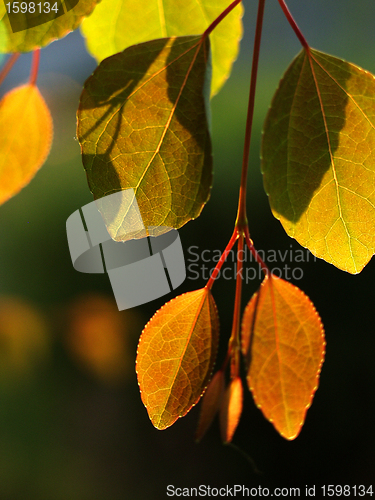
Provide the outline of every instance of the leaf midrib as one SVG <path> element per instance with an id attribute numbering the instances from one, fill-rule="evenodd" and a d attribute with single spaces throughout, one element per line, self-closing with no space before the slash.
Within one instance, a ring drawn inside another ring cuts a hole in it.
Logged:
<path id="1" fill-rule="evenodd" d="M 186 342 L 181 354 L 179 363 L 172 381 L 170 385 L 168 398 L 167 398 L 164 406 L 160 414 L 160 418 L 159 423 L 161 421 L 171 397 L 173 387 L 174 387 L 177 376 L 181 369 L 183 360 L 195 329 L 200 315 L 202 312 L 203 307 L 206 300 L 209 300 L 209 291 L 205 288 L 199 291 L 202 293 L 202 297 L 198 306 L 192 325 L 186 338 Z M 185 308 L 181 310 L 180 314 L 181 313 L 192 306 L 191 301 Z"/>
<path id="2" fill-rule="evenodd" d="M 160 74 L 168 69 L 168 67 L 196 48 L 196 51 L 190 64 L 180 89 L 174 105 L 171 110 L 158 144 L 151 158 L 148 163 L 144 168 L 141 176 L 138 181 L 137 185 L 133 188 L 136 193 L 140 186 L 154 159 L 159 152 L 173 117 L 188 78 L 194 65 L 202 44 L 202 39 L 200 38 L 197 42 L 186 50 L 172 61 L 164 66 L 144 82 L 131 93 L 126 100 L 111 117 L 111 121 L 116 114 L 122 110 L 126 102 L 142 88 Z M 115 236 L 116 237 L 121 229 L 128 212 L 128 210 L 124 215 L 120 223 Z M 105 126 L 102 132 L 96 141 L 95 148 L 97 148 L 98 143 L 106 128 Z M 177 37 L 171 37 L 171 40 L 175 40 Z M 166 171 L 169 181 L 170 179 Z"/>
<path id="3" fill-rule="evenodd" d="M 166 21 L 164 9 L 163 0 L 157 0 L 158 4 L 159 18 L 160 25 L 162 37 L 167 37 Z"/>
<path id="4" fill-rule="evenodd" d="M 317 94 L 319 101 L 327 139 L 327 143 L 331 160 L 331 167 L 336 190 L 337 204 L 339 211 L 339 217 L 345 229 L 347 236 L 350 254 L 356 274 L 358 270 L 352 247 L 352 241 L 353 237 L 351 235 L 343 214 L 343 210 L 340 198 L 340 189 L 345 189 L 345 186 L 340 186 L 337 175 L 335 164 L 335 159 L 331 149 L 330 137 L 325 115 L 324 107 L 312 60 L 318 66 L 351 101 L 373 130 L 375 130 L 374 125 L 366 114 L 358 104 L 352 95 L 343 88 L 333 75 L 320 63 L 313 53 L 309 52 L 308 54 L 311 70 L 313 76 Z M 373 207 L 371 203 L 366 197 L 366 201 Z M 327 236 L 332 229 L 334 224 L 333 224 L 328 233 Z M 358 196 L 357 193 L 353 192 L 354 196 Z"/>
<path id="5" fill-rule="evenodd" d="M 278 361 L 278 367 L 280 379 L 281 394 L 283 403 L 286 421 L 288 432 L 288 436 L 292 434 L 291 429 L 291 425 L 289 417 L 289 406 L 287 402 L 287 399 L 284 381 L 283 372 L 283 367 L 282 356 L 280 350 L 280 341 L 279 336 L 277 316 L 276 303 L 273 286 L 272 279 L 272 275 L 268 280 L 271 298 L 273 321 L 274 322 L 275 340 L 276 348 L 275 348 Z"/>
<path id="6" fill-rule="evenodd" d="M 350 253 L 352 261 L 356 270 L 357 270 L 355 260 L 353 254 L 351 242 L 351 236 L 344 218 L 341 203 L 339 188 L 340 188 L 338 180 L 337 175 L 334 158 L 331 147 L 331 143 L 329 133 L 324 107 L 320 90 L 316 76 L 315 71 L 312 60 L 316 61 L 309 50 L 309 52 L 305 54 L 308 58 L 312 75 L 313 77 L 317 95 L 319 102 L 322 117 L 325 131 L 328 149 L 330 157 L 330 161 L 331 169 L 336 190 L 336 194 L 339 217 L 344 227 L 347 236 Z M 331 230 L 336 222 L 331 226 L 330 230 Z M 330 232 L 328 231 L 326 238 Z"/>

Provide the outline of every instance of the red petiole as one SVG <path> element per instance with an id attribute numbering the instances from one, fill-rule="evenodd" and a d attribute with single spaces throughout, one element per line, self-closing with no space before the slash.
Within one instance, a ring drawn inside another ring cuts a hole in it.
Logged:
<path id="1" fill-rule="evenodd" d="M 31 68 L 30 78 L 29 82 L 31 86 L 36 84 L 38 74 L 40 57 L 40 49 L 37 49 L 33 51 L 32 67 Z"/>
<path id="2" fill-rule="evenodd" d="M 269 269 L 256 250 L 250 237 L 246 208 L 246 193 L 248 169 L 255 100 L 258 67 L 264 12 L 265 0 L 259 0 L 254 43 L 251 75 L 247 116 L 239 197 L 237 216 L 234 231 L 222 255 L 210 277 L 206 285 L 207 290 L 211 289 L 215 280 L 218 276 L 221 268 L 234 244 L 238 239 L 237 256 L 236 289 L 232 329 L 227 354 L 221 370 L 225 370 L 230 359 L 231 379 L 238 377 L 240 365 L 239 361 L 240 345 L 240 324 L 243 262 L 241 258 L 245 241 L 255 259 L 266 276 L 270 274 Z M 309 52 L 309 46 L 292 16 L 284 0 L 278 0 L 282 10 L 305 50 Z M 206 30 L 202 36 L 202 40 L 210 34 L 213 30 L 226 16 L 231 10 L 239 4 L 241 0 L 234 0 L 227 8 Z"/>
<path id="3" fill-rule="evenodd" d="M 278 0 L 279 3 L 289 23 L 294 31 L 300 42 L 307 52 L 311 49 L 310 48 L 306 40 L 294 19 L 291 14 L 284 0 Z"/>
<path id="4" fill-rule="evenodd" d="M 0 73 L 0 85 L 2 84 L 8 74 L 19 57 L 20 55 L 20 53 L 14 53 L 7 61 L 2 70 Z"/>

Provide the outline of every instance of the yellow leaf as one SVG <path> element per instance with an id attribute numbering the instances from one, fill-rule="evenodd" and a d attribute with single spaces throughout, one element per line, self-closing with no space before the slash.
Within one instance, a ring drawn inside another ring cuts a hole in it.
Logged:
<path id="1" fill-rule="evenodd" d="M 292 63 L 285 74 L 274 97 L 265 123 L 262 145 L 262 169 L 265 187 L 273 213 L 282 223 L 287 233 L 317 256 L 345 271 L 355 274 L 360 272 L 375 252 L 375 76 L 355 65 L 316 50 L 302 51 Z"/>
<path id="2" fill-rule="evenodd" d="M 29 183 L 44 162 L 50 150 L 52 139 L 53 123 L 48 107 L 36 86 L 28 84 L 16 88 L 6 94 L 0 102 L 0 205 L 17 193 Z"/>
<path id="3" fill-rule="evenodd" d="M 133 45 L 160 38 L 189 35 L 203 33 L 210 23 L 216 19 L 219 15 L 229 4 L 229 0 L 197 0 L 165 2 L 158 0 L 102 0 L 91 15 L 86 18 L 81 27 L 89 52 L 99 61 L 119 52 Z M 211 95 L 215 95 L 220 89 L 228 77 L 233 63 L 237 56 L 239 47 L 239 42 L 242 36 L 242 23 L 243 7 L 240 3 L 215 29 L 210 36 L 212 51 L 212 80 Z"/>

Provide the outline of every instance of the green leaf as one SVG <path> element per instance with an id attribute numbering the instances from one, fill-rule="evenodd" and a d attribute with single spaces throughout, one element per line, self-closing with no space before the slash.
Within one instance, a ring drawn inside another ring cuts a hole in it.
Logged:
<path id="1" fill-rule="evenodd" d="M 210 378 L 216 357 L 219 331 L 219 322 L 216 306 L 210 291 L 205 288 L 181 295 L 170 301 L 155 313 L 143 331 L 138 345 L 136 369 L 142 400 L 147 409 L 150 419 L 155 427 L 162 430 L 172 425 L 179 417 L 183 417 L 200 398 Z"/>
<path id="2" fill-rule="evenodd" d="M 206 75 L 209 47 L 208 38 L 202 42 L 201 37 L 182 37 L 155 40 L 134 46 L 103 61 L 85 84 L 78 112 L 78 138 L 81 144 L 83 161 L 90 187 L 95 199 L 133 187 L 144 224 L 151 235 L 155 234 L 151 227 L 167 226 L 177 228 L 199 215 L 209 196 L 212 176 L 211 142 L 207 125 L 205 89 L 208 83 Z M 123 225 L 129 206 L 124 204 L 116 213 L 102 214 L 111 237 L 115 240 L 122 240 L 126 231 Z"/>
<path id="3" fill-rule="evenodd" d="M 99 62 L 105 58 L 135 44 L 162 37 L 181 36 L 203 33 L 208 26 L 229 4 L 228 0 L 192 0 L 186 1 L 174 0 L 112 0 L 103 0 L 92 15 L 83 22 L 81 29 L 86 39 L 88 50 Z M 237 56 L 239 48 L 239 41 L 242 36 L 242 25 L 241 20 L 243 12 L 242 2 L 217 26 L 210 37 L 211 43 L 213 64 L 212 95 L 217 93 L 229 75 L 233 62 Z"/>
<path id="4" fill-rule="evenodd" d="M 27 52 L 45 46 L 55 40 L 63 37 L 78 27 L 84 18 L 91 13 L 96 5 L 101 0 L 79 0 L 77 4 L 73 8 L 69 10 L 69 2 L 65 0 L 64 6 L 67 11 L 64 15 L 52 11 L 48 14 L 28 13 L 24 14 L 20 12 L 16 14 L 17 27 L 20 31 L 13 32 L 8 15 L 4 15 L 3 23 L 7 39 L 7 43 L 5 49 L 0 48 L 4 52 Z M 42 19 L 36 20 L 37 15 Z M 60 8 L 61 11 L 61 2 L 59 2 Z M 0 18 L 2 13 L 0 10 Z M 38 25 L 34 24 L 38 21 Z"/>
<path id="5" fill-rule="evenodd" d="M 317 256 L 350 273 L 359 273 L 375 252 L 375 77 L 361 68 L 329 55 L 313 50 L 309 52 L 302 50 L 286 72 L 275 95 L 265 123 L 262 150 L 262 169 L 264 176 L 264 184 L 274 216 L 280 220 L 287 233 Z"/>

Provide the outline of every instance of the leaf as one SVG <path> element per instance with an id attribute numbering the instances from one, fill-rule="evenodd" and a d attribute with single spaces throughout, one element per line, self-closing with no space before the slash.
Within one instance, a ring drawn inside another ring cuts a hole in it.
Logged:
<path id="1" fill-rule="evenodd" d="M 287 439 L 291 440 L 297 437 L 304 422 L 306 414 L 318 385 L 318 380 L 325 353 L 324 331 L 319 317 L 311 301 L 299 288 L 279 278 L 273 276 L 264 280 L 259 291 L 252 298 L 245 309 L 242 326 L 242 351 L 247 363 L 247 382 L 258 407 L 281 435 Z"/>
<path id="2" fill-rule="evenodd" d="M 357 66 L 314 50 L 307 52 L 303 50 L 292 63 L 283 78 L 275 95 L 265 123 L 262 148 L 264 183 L 273 213 L 282 223 L 287 233 L 317 256 L 350 273 L 359 273 L 373 255 L 375 247 L 375 77 Z"/>
<path id="3" fill-rule="evenodd" d="M 15 14 L 8 14 L 3 17 L 3 24 L 7 38 L 7 44 L 4 52 L 28 52 L 40 47 L 43 47 L 55 40 L 63 37 L 78 27 L 85 16 L 89 15 L 100 0 L 68 0 L 64 0 L 64 3 L 58 2 L 59 10 L 57 14 L 53 11 L 47 14 L 38 14 L 38 8 L 36 13 L 25 13 L 19 12 Z M 9 19 L 10 15 L 12 20 L 12 26 Z M 62 10 L 68 11 L 62 15 Z M 71 9 L 71 5 L 76 5 L 72 8 Z"/>
<path id="4" fill-rule="evenodd" d="M 223 399 L 225 388 L 225 378 L 223 370 L 219 370 L 214 376 L 210 382 L 203 396 L 200 411 L 200 415 L 197 429 L 195 439 L 198 443 L 201 440 L 210 426 L 215 416 L 221 405 Z"/>
<path id="5" fill-rule="evenodd" d="M 49 110 L 37 87 L 33 85 L 28 84 L 16 88 L 7 93 L 0 102 L 0 151 L 0 204 L 2 204 L 28 184 L 42 165 L 49 153 L 52 141 L 53 125 Z"/>
<path id="6" fill-rule="evenodd" d="M 154 426 L 159 429 L 164 429 L 172 425 L 179 417 L 183 417 L 200 398 L 210 378 L 216 356 L 219 330 L 219 323 L 216 306 L 210 291 L 204 288 L 177 297 L 166 304 L 156 312 L 144 329 L 139 342 L 137 354 L 136 368 L 142 400 L 147 409 L 150 418 Z"/>
<path id="7" fill-rule="evenodd" d="M 228 5 L 228 0 L 191 0 L 189 2 L 174 0 L 120 0 L 103 0 L 92 15 L 83 22 L 81 29 L 85 37 L 88 50 L 99 62 L 105 58 L 118 52 L 132 45 L 162 37 L 181 36 L 203 33 L 210 23 L 215 20 Z M 210 37 L 212 49 L 213 68 L 212 95 L 217 93 L 229 75 L 232 64 L 238 55 L 239 41 L 242 36 L 242 22 L 243 8 L 241 3 L 217 26 Z"/>
<path id="8" fill-rule="evenodd" d="M 211 142 L 207 125 L 205 92 L 209 42 L 196 36 L 156 40 L 128 48 L 123 52 L 104 60 L 85 84 L 78 112 L 78 138 L 81 144 L 83 162 L 87 175 L 90 189 L 95 199 L 133 187 L 144 224 L 153 235 L 151 227 L 167 226 L 177 229 L 190 220 L 198 217 L 209 196 L 212 176 Z M 129 207 L 125 201 L 115 214 L 101 212 L 113 240 L 121 240 L 128 231 L 123 226 Z"/>
<path id="9" fill-rule="evenodd" d="M 237 427 L 241 416 L 243 403 L 243 391 L 242 382 L 240 377 L 233 378 L 226 390 L 220 409 L 220 423 L 221 437 L 224 444 L 230 443 Z"/>

